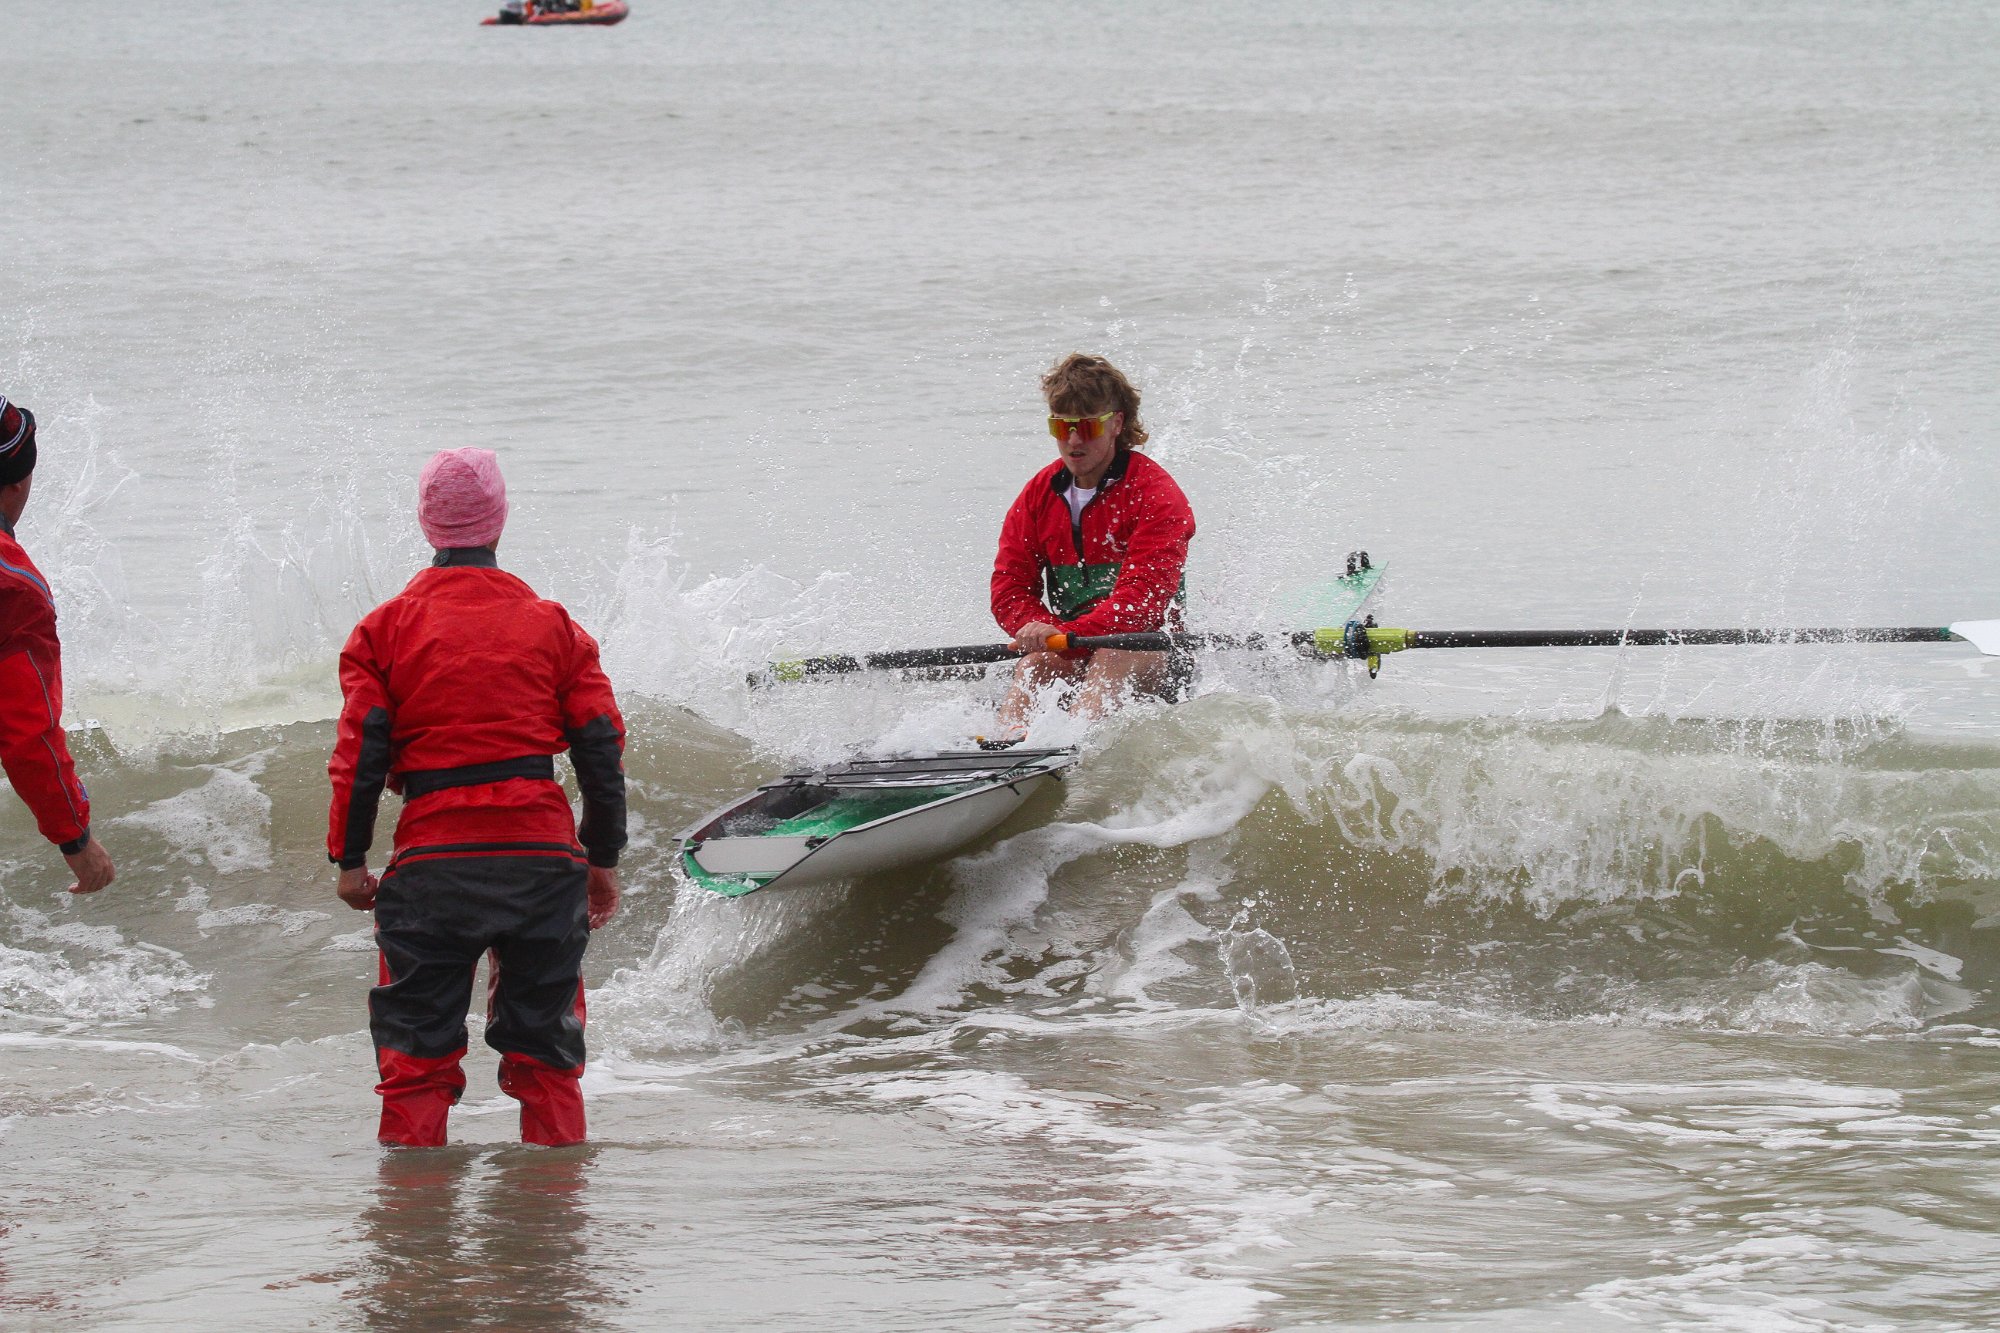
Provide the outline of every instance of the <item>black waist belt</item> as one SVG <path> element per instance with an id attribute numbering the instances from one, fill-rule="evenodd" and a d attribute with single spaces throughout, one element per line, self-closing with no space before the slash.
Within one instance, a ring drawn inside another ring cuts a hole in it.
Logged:
<path id="1" fill-rule="evenodd" d="M 480 764 L 441 769 L 412 771 L 400 775 L 405 800 L 451 788 L 485 784 L 521 778 L 553 781 L 555 776 L 553 755 L 532 755 Z"/>

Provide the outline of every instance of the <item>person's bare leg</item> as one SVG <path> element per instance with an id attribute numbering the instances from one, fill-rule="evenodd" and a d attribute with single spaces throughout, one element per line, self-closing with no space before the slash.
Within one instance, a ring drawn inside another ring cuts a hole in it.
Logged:
<path id="1" fill-rule="evenodd" d="M 1018 663 L 998 713 L 999 739 L 1012 739 L 1025 735 L 1036 694 L 1052 683 L 1059 681 L 1074 682 L 1084 675 L 1084 662 L 1046 651 L 1025 654 Z"/>
<path id="2" fill-rule="evenodd" d="M 1070 707 L 1071 713 L 1089 720 L 1098 720 L 1114 710 L 1127 698 L 1140 694 L 1161 692 L 1167 683 L 1168 654 L 1164 652 L 1101 649 L 1092 654 L 1080 688 Z"/>

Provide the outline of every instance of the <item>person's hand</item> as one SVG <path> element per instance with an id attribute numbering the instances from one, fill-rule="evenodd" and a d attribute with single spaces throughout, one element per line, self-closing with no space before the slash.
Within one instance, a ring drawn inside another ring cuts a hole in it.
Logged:
<path id="1" fill-rule="evenodd" d="M 621 892 L 615 868 L 590 866 L 587 873 L 587 917 L 589 928 L 594 931 L 607 924 L 615 914 L 621 902 Z"/>
<path id="2" fill-rule="evenodd" d="M 111 858 L 100 842 L 93 839 L 75 853 L 65 855 L 65 860 L 76 879 L 67 891 L 73 894 L 87 894 L 97 892 L 112 882 L 115 877 L 115 868 Z"/>
<path id="3" fill-rule="evenodd" d="M 375 905 L 380 880 L 364 866 L 341 870 L 336 891 L 341 900 L 356 911 L 370 911 Z"/>
<path id="4" fill-rule="evenodd" d="M 1026 653 L 1047 651 L 1046 640 L 1051 636 L 1064 633 L 1059 627 L 1049 623 L 1036 621 L 1023 626 L 1014 636 L 1013 645 L 1019 652 Z"/>

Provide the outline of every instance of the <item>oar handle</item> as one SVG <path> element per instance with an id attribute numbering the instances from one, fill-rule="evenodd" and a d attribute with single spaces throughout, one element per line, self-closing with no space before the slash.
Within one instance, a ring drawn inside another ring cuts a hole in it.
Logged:
<path id="1" fill-rule="evenodd" d="M 1311 641 L 1320 631 L 1302 631 L 1272 636 L 1259 633 L 1240 635 L 1216 633 L 1166 632 L 1136 632 L 1091 636 L 1053 635 L 1046 640 L 1046 648 L 1054 653 L 1075 650 L 1171 651 L 1177 649 L 1217 648 L 1256 649 Z M 1337 644 L 1341 632 L 1332 631 Z"/>

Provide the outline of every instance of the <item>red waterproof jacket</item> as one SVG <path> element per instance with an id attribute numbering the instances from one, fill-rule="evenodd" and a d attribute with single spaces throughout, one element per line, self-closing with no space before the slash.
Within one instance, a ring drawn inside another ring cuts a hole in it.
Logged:
<path id="1" fill-rule="evenodd" d="M 1121 449 L 1079 519 L 1073 521 L 1067 498 L 1072 476 L 1061 459 L 1036 474 L 1011 506 L 1004 520 L 991 581 L 991 607 L 998 625 L 1009 635 L 1039 619 L 1077 636 L 1182 628 L 1179 601 L 1184 567 L 1196 523 L 1184 494 L 1163 467 L 1144 455 Z"/>
<path id="2" fill-rule="evenodd" d="M 383 786 L 405 796 L 394 839 L 396 861 L 439 855 L 579 855 L 579 840 L 592 865 L 614 866 L 626 840 L 622 720 L 593 639 L 555 602 L 540 599 L 522 580 L 497 568 L 491 551 L 480 548 L 441 552 L 437 565 L 419 573 L 400 594 L 370 612 L 354 629 L 339 659 L 344 704 L 329 770 L 333 785 L 327 846 L 330 858 L 346 869 L 365 864 Z M 554 772 L 552 755 L 569 750 L 585 806 L 580 831 Z"/>
<path id="3" fill-rule="evenodd" d="M 77 777 L 61 726 L 62 688 L 55 608 L 49 586 L 0 517 L 0 766 L 34 815 L 41 834 L 69 855 L 88 843 L 89 803 L 86 790 Z"/>

